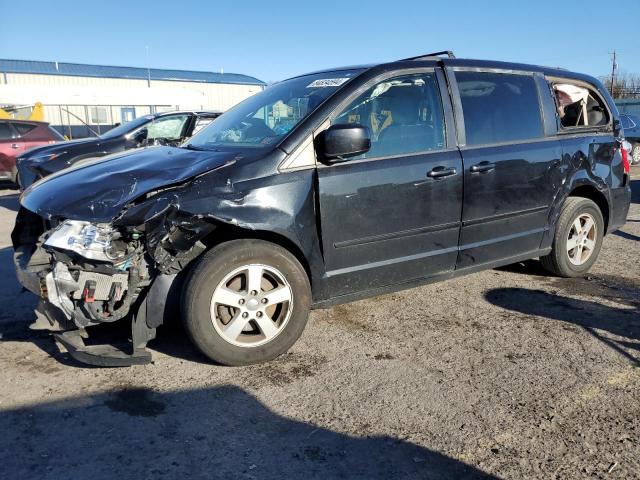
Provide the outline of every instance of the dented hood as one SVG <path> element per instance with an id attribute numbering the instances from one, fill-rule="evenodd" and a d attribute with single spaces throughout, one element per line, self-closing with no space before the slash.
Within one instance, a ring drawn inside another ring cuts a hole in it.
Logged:
<path id="1" fill-rule="evenodd" d="M 34 184 L 23 193 L 20 200 L 23 207 L 45 218 L 60 218 L 91 221 L 97 223 L 108 223 L 119 214 L 125 205 L 140 196 L 150 191 L 182 182 L 200 174 L 233 162 L 238 153 L 228 152 L 196 151 L 171 147 L 153 147 L 129 153 L 111 155 L 74 168 L 61 171 Z"/>

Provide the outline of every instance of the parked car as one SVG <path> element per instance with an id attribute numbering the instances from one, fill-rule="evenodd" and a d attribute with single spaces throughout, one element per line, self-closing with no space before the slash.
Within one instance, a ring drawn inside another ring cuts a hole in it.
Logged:
<path id="1" fill-rule="evenodd" d="M 321 308 L 537 257 L 551 274 L 567 277 L 583 276 L 597 259 L 604 235 L 625 224 L 631 195 L 627 152 L 621 147 L 622 129 L 616 106 L 598 79 L 569 71 L 519 64 L 446 58 L 434 54 L 379 65 L 322 71 L 281 81 L 240 103 L 179 148 L 159 147 L 121 155 L 53 175 L 24 191 L 13 236 L 17 274 L 23 286 L 41 297 L 38 326 L 54 331 L 73 356 L 87 363 L 116 365 L 150 361 L 145 345 L 178 303 L 189 337 L 212 360 L 232 366 L 271 360 L 289 349 L 305 329 L 310 308 Z M 93 326 L 126 318 L 133 322 L 128 353 L 83 341 Z"/>
<path id="2" fill-rule="evenodd" d="M 622 125 L 624 129 L 624 135 L 626 140 L 630 142 L 632 146 L 631 155 L 631 160 L 634 165 L 640 164 L 640 117 L 630 114 L 621 114 L 620 116 Z"/>
<path id="3" fill-rule="evenodd" d="M 65 142 L 32 150 L 18 158 L 18 178 L 21 189 L 26 188 L 38 179 L 67 168 L 79 162 L 131 149 L 152 145 L 178 145 L 219 116 L 219 112 L 198 111 L 174 111 L 143 116 L 118 126 L 99 136 Z"/>
<path id="4" fill-rule="evenodd" d="M 47 123 L 42 122 L 8 119 L 0 119 L 0 180 L 9 180 L 15 183 L 17 171 L 16 166 L 16 158 L 32 148 L 44 145 L 48 146 L 65 139 Z"/>

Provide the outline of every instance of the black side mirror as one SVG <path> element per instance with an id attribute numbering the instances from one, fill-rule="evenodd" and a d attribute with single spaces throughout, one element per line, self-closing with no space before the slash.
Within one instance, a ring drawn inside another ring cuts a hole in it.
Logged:
<path id="1" fill-rule="evenodd" d="M 321 158 L 330 161 L 342 161 L 349 157 L 355 156 L 369 151 L 371 147 L 371 133 L 368 127 L 358 124 L 336 124 L 324 131 L 317 137 L 316 146 L 318 152 Z"/>

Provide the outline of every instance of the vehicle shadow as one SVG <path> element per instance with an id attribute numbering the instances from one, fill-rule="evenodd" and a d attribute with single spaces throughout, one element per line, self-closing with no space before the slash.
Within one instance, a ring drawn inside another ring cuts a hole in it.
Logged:
<path id="1" fill-rule="evenodd" d="M 611 306 L 600 303 L 567 297 L 539 290 L 516 288 L 497 288 L 488 291 L 485 295 L 486 300 L 496 306 L 522 314 L 538 316 L 574 324 L 582 328 L 629 360 L 634 366 L 640 366 L 640 301 L 628 295 L 613 296 L 605 293 L 601 298 L 611 300 L 630 308 L 623 308 Z M 611 335 L 602 335 L 602 330 Z M 619 337 L 614 339 L 609 336 Z M 576 279 L 565 279 L 569 281 Z"/>
<path id="2" fill-rule="evenodd" d="M 148 346 L 150 350 L 160 352 L 169 356 L 189 361 L 213 365 L 215 363 L 198 350 L 190 340 L 179 319 L 175 319 L 157 328 L 156 338 L 150 342 Z"/>
<path id="3" fill-rule="evenodd" d="M 629 233 L 621 230 L 614 231 L 614 235 L 618 236 L 625 239 L 635 241 L 640 241 L 640 236 L 632 234 Z"/>
<path id="4" fill-rule="evenodd" d="M 8 478 L 71 479 L 153 478 L 296 479 L 419 479 L 483 479 L 497 478 L 450 457 L 397 438 L 365 435 L 354 437 L 308 423 L 286 418 L 270 410 L 253 396 L 234 385 L 163 393 L 141 388 L 119 390 L 8 410 L 0 411 L 0 465 Z"/>
<path id="5" fill-rule="evenodd" d="M 500 267 L 495 268 L 495 270 L 513 273 L 523 274 L 532 276 L 543 277 L 547 277 L 551 274 L 543 268 L 542 263 L 538 260 L 534 260 L 532 259 Z"/>

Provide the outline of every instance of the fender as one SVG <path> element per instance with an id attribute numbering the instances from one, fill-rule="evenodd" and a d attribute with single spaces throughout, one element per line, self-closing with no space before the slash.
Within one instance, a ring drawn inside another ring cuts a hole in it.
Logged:
<path id="1" fill-rule="evenodd" d="M 314 299 L 324 298 L 323 279 L 325 270 L 317 231 L 315 201 L 315 169 L 291 172 L 273 174 L 249 180 L 236 182 L 222 175 L 204 175 L 189 182 L 185 185 L 156 192 L 149 192 L 143 200 L 127 209 L 113 222 L 114 226 L 133 226 L 146 233 L 147 251 L 162 274 L 173 275 L 185 269 L 189 263 L 213 246 L 223 241 L 235 238 L 263 238 L 280 244 L 296 255 L 310 277 Z"/>
<path id="2" fill-rule="evenodd" d="M 603 198 L 606 203 L 606 211 L 602 212 L 606 223 L 608 214 L 611 210 L 612 202 L 609 189 L 605 180 L 594 174 L 593 170 L 589 167 L 590 163 L 588 158 L 581 152 L 577 152 L 573 157 L 564 153 L 562 162 L 567 171 L 563 185 L 557 191 L 549 210 L 548 219 L 549 228 L 544 233 L 540 246 L 541 249 L 550 248 L 552 244 L 555 233 L 555 227 L 563 206 L 567 198 L 575 191 L 580 188 L 587 187 L 591 189 Z"/>

